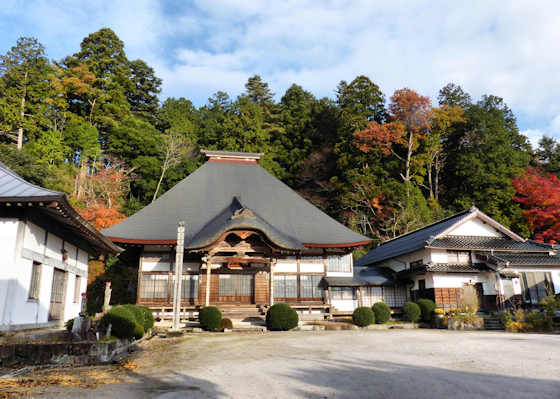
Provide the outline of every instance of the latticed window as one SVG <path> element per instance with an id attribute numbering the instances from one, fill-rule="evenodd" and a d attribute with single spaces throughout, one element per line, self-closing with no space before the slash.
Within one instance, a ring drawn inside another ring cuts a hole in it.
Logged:
<path id="1" fill-rule="evenodd" d="M 278 298 L 298 298 L 298 290 L 297 275 L 276 275 L 274 278 L 274 296 Z"/>
<path id="2" fill-rule="evenodd" d="M 41 264 L 37 262 L 33 262 L 32 268 L 32 272 L 30 284 L 29 294 L 28 299 L 39 300 L 40 287 L 41 273 Z"/>
<path id="3" fill-rule="evenodd" d="M 374 306 L 372 305 L 378 302 L 383 302 L 383 287 L 366 287 L 365 290 L 363 298 L 363 305 L 366 306 Z"/>
<path id="4" fill-rule="evenodd" d="M 407 299 L 407 289 L 404 287 L 395 286 L 397 287 L 383 287 L 383 291 L 384 301 L 388 306 L 393 307 L 402 307 L 406 303 Z"/>
<path id="5" fill-rule="evenodd" d="M 300 298 L 315 298 L 319 299 L 323 297 L 323 289 L 321 286 L 322 276 L 318 275 L 300 275 Z"/>
<path id="6" fill-rule="evenodd" d="M 235 284 L 234 275 L 224 274 L 220 274 L 219 277 L 219 295 L 222 296 L 235 296 Z"/>
<path id="7" fill-rule="evenodd" d="M 169 294 L 169 289 L 168 285 L 169 281 L 169 278 L 167 274 L 142 274 L 141 297 L 144 298 L 168 298 Z"/>
<path id="8" fill-rule="evenodd" d="M 352 272 L 352 254 L 348 254 L 340 256 L 333 255 L 327 256 L 327 272 Z"/>

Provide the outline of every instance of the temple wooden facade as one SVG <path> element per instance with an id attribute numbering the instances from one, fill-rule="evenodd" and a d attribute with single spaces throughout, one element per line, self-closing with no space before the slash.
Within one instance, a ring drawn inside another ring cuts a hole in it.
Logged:
<path id="1" fill-rule="evenodd" d="M 327 278 L 353 278 L 352 250 L 368 243 L 369 239 L 348 229 L 315 207 L 258 165 L 258 160 L 262 154 L 205 151 L 209 161 L 154 202 L 136 214 L 103 232 L 114 242 L 122 246 L 142 246 L 138 278 L 138 302 L 164 314 L 172 308 L 175 271 L 177 222 L 184 221 L 186 230 L 182 280 L 182 306 L 188 310 L 199 306 L 216 305 L 222 307 L 231 305 L 260 308 L 279 302 L 286 302 L 295 306 L 320 311 L 331 306 L 331 291 Z"/>

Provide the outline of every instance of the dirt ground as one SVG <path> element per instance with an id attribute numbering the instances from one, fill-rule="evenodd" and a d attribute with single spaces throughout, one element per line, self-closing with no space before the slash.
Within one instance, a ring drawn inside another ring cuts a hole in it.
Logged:
<path id="1" fill-rule="evenodd" d="M 56 398 L 291 398 L 489 398 L 560 398 L 560 335 L 530 334 L 512 334 L 500 332 L 457 332 L 438 330 L 401 330 L 375 331 L 361 330 L 357 331 L 330 331 L 314 332 L 202 334 L 170 339 L 153 338 L 131 356 L 127 364 L 94 368 L 46 371 L 42 378 L 48 380 L 48 373 L 64 373 L 72 378 L 68 384 L 47 384 L 27 393 L 25 397 Z"/>

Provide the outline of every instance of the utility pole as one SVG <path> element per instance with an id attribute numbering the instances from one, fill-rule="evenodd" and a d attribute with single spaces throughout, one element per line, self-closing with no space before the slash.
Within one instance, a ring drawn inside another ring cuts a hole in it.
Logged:
<path id="1" fill-rule="evenodd" d="M 184 234 L 185 232 L 184 221 L 180 221 L 178 224 L 177 233 L 176 258 L 176 268 L 174 290 L 173 315 L 173 330 L 178 331 L 180 328 L 181 295 L 182 275 L 183 262 L 184 248 Z"/>

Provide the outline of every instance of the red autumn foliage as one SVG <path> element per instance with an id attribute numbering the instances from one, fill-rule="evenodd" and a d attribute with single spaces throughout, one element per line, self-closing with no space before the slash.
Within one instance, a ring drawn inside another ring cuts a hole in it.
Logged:
<path id="1" fill-rule="evenodd" d="M 115 206 L 112 208 L 108 208 L 105 203 L 99 201 L 98 203 L 91 205 L 87 208 L 81 209 L 79 211 L 82 217 L 89 222 L 95 227 L 100 230 L 110 227 L 115 224 L 125 219 L 126 216 L 119 211 L 120 206 Z"/>
<path id="2" fill-rule="evenodd" d="M 560 181 L 559 177 L 553 174 L 543 172 L 534 168 L 529 168 L 524 175 L 514 179 L 512 183 L 518 194 L 512 198 L 525 208 L 523 212 L 531 230 L 534 239 L 541 242 L 552 243 L 560 242 Z"/>

